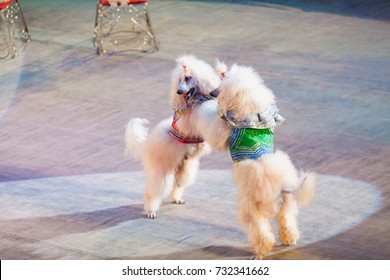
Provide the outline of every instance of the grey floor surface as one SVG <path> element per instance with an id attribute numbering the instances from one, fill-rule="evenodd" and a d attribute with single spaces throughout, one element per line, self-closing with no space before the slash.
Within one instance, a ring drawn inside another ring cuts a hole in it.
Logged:
<path id="1" fill-rule="evenodd" d="M 143 180 L 140 163 L 123 157 L 125 125 L 130 118 L 136 116 L 148 118 L 153 126 L 162 118 L 170 115 L 168 92 L 175 57 L 190 52 L 211 63 L 216 58 L 252 66 L 259 72 L 277 97 L 278 105 L 287 122 L 275 131 L 276 147 L 288 152 L 296 165 L 319 173 L 319 188 L 315 203 L 301 214 L 302 239 L 293 247 L 276 246 L 266 259 L 390 259 L 390 191 L 389 187 L 390 117 L 390 4 L 386 1 L 174 1 L 148 1 L 152 22 L 161 50 L 154 53 L 129 52 L 98 57 L 92 45 L 92 38 L 96 1 L 27 1 L 20 1 L 32 36 L 32 41 L 16 60 L 0 60 L 0 259 L 248 259 L 252 253 L 235 216 L 235 188 L 231 181 L 231 162 L 228 155 L 214 152 L 201 160 L 201 172 L 197 182 L 186 194 L 187 204 L 180 206 L 165 203 L 155 221 L 145 220 L 142 208 Z"/>

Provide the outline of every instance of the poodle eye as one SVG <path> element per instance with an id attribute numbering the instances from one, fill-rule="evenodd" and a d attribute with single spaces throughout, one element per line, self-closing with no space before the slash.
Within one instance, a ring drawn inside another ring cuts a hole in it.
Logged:
<path id="1" fill-rule="evenodd" d="M 185 79 L 186 83 L 187 82 L 193 77 L 189 76 L 186 76 Z"/>

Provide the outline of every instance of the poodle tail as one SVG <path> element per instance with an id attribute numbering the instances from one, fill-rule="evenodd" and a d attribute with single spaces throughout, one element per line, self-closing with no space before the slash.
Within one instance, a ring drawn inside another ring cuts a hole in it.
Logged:
<path id="1" fill-rule="evenodd" d="M 125 150 L 125 155 L 130 155 L 135 158 L 141 158 L 142 154 L 144 143 L 149 133 L 149 126 L 148 128 L 149 121 L 146 119 L 136 118 L 132 118 L 128 123 L 126 128 L 125 137 L 125 141 L 126 145 Z"/>
<path id="2" fill-rule="evenodd" d="M 304 208 L 309 206 L 312 201 L 313 201 L 315 195 L 316 187 L 316 177 L 315 173 L 306 173 L 301 171 L 301 175 L 300 176 L 301 180 L 301 184 L 299 188 L 296 190 L 295 195 L 297 201 L 299 206 Z"/>

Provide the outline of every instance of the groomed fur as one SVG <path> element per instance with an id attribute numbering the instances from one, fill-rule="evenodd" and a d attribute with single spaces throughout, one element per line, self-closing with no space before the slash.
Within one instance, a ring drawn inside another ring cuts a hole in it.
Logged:
<path id="1" fill-rule="evenodd" d="M 225 121 L 217 116 L 217 100 L 211 100 L 202 104 L 196 112 L 197 114 L 196 118 L 197 120 L 197 129 L 210 146 L 214 149 L 221 152 L 226 152 L 228 148 L 227 141 L 230 134 L 230 130 Z"/>
<path id="2" fill-rule="evenodd" d="M 271 250 L 276 241 L 269 221 L 275 214 L 279 225 L 279 238 L 283 244 L 288 245 L 295 244 L 300 235 L 298 227 L 297 217 L 299 212 L 299 207 L 307 206 L 312 201 L 315 191 L 315 175 L 311 173 L 298 172 L 287 154 L 281 151 L 277 151 L 273 154 L 264 155 L 256 160 L 241 160 L 233 164 L 233 177 L 238 189 L 238 209 L 238 215 L 252 245 L 256 252 L 256 258 L 260 259 Z M 224 77 L 218 89 L 218 110 L 226 112 L 233 112 L 236 117 L 244 119 L 247 115 L 260 113 L 269 106 L 275 103 L 275 97 L 271 90 L 265 86 L 260 76 L 250 67 L 234 65 L 229 69 L 222 63 L 218 62 L 218 71 L 224 71 Z M 200 118 L 202 122 L 198 125 L 204 137 L 212 147 L 221 150 L 227 149 L 230 130 L 226 123 L 222 123 L 216 113 L 205 110 Z M 213 116 L 217 120 L 211 120 Z"/>
<path id="3" fill-rule="evenodd" d="M 194 182 L 198 171 L 199 162 L 199 158 L 210 151 L 209 145 L 205 142 L 198 144 L 184 144 L 175 140 L 172 136 L 168 134 L 172 123 L 172 117 L 162 120 L 148 135 L 147 120 L 138 118 L 131 119 L 127 126 L 125 138 L 126 142 L 126 153 L 142 159 L 143 167 L 146 179 L 146 184 L 144 192 L 144 207 L 149 218 L 155 218 L 156 212 L 159 208 L 163 198 L 169 196 L 174 203 L 181 204 L 185 203 L 182 196 L 185 189 Z M 172 73 L 170 94 L 172 107 L 176 112 L 177 120 L 176 125 L 180 132 L 189 137 L 200 137 L 196 124 L 198 106 L 188 111 L 185 99 L 185 94 L 180 95 L 177 93 L 179 86 L 184 80 L 183 66 L 186 66 L 186 70 L 195 84 L 196 92 L 200 92 L 206 95 L 219 85 L 220 79 L 211 66 L 191 55 L 179 57 L 175 68 Z"/>
<path id="4" fill-rule="evenodd" d="M 133 157 L 133 158 L 137 158 L 141 157 L 144 144 L 145 140 L 148 136 L 149 130 L 148 126 L 149 122 L 147 119 L 137 118 L 132 118 L 129 122 L 126 128 L 125 137 L 126 148 L 125 149 L 125 155 L 129 155 Z"/>
<path id="5" fill-rule="evenodd" d="M 309 172 L 301 172 L 300 178 L 304 179 L 303 180 L 301 184 L 301 187 L 296 191 L 295 196 L 300 207 L 305 208 L 309 206 L 312 202 L 314 199 L 317 181 L 315 173 Z"/>

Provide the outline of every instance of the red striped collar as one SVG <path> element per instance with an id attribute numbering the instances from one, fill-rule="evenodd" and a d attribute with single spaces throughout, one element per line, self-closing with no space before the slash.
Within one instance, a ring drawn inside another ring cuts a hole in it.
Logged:
<path id="1" fill-rule="evenodd" d="M 168 131 L 169 135 L 170 135 L 177 141 L 184 144 L 198 144 L 204 142 L 203 138 L 199 137 L 189 137 L 180 131 L 177 127 L 176 123 L 178 119 L 176 112 L 175 111 L 174 116 L 172 122 L 172 124 L 170 130 Z"/>

